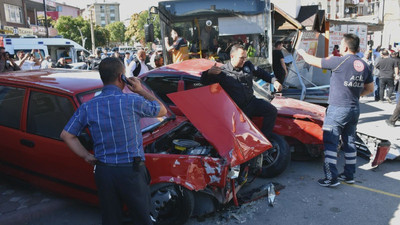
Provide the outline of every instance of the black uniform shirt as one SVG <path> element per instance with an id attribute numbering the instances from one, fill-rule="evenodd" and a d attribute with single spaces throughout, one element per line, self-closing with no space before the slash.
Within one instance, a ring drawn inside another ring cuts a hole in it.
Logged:
<path id="1" fill-rule="evenodd" d="M 266 81 L 267 82 L 272 83 L 276 81 L 275 77 L 271 76 L 271 74 L 258 67 L 253 65 L 250 61 L 247 61 L 242 68 L 233 68 L 232 64 L 229 62 L 221 67 L 223 71 L 217 75 L 212 75 L 208 74 L 208 70 L 203 72 L 201 78 L 201 82 L 206 85 L 214 83 L 219 83 L 229 95 L 238 106 L 243 109 L 250 101 L 254 97 L 253 90 L 253 76 L 257 77 Z"/>

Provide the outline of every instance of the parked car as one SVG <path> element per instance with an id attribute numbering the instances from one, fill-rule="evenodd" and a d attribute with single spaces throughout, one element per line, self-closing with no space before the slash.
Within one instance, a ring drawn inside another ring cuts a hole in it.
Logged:
<path id="1" fill-rule="evenodd" d="M 277 96 L 272 99 L 271 103 L 278 109 L 278 115 L 274 129 L 274 133 L 270 140 L 273 145 L 273 149 L 263 154 L 262 176 L 267 177 L 273 177 L 278 175 L 286 169 L 291 159 L 291 150 L 293 156 L 297 158 L 314 158 L 319 157 L 323 153 L 322 126 L 325 113 L 325 108 L 321 106 L 294 99 Z M 203 87 L 200 81 L 201 73 L 215 64 L 214 61 L 203 59 L 192 59 L 175 64 L 167 65 L 143 74 L 139 76 L 144 82 L 154 90 L 161 99 L 168 104 L 169 108 L 173 110 L 176 115 L 183 115 L 180 108 L 176 107 L 174 102 L 170 98 L 168 94 Z M 259 98 L 263 98 L 270 101 L 271 97 L 261 86 L 254 82 L 255 95 Z M 258 127 L 262 126 L 262 117 L 256 117 L 251 119 Z M 198 96 L 191 100 L 193 103 L 199 101 L 202 97 Z M 220 108 L 217 104 L 212 107 Z M 228 118 L 232 114 L 225 114 Z"/>
<path id="2" fill-rule="evenodd" d="M 245 182 L 249 169 L 259 169 L 260 165 L 253 162 L 272 147 L 270 142 L 263 136 L 233 102 L 219 85 L 214 85 L 171 94 L 170 98 L 186 116 L 175 116 L 170 110 L 166 116 L 159 118 L 142 118 L 141 125 L 146 161 L 146 165 L 151 174 L 152 216 L 157 219 L 157 224 L 183 224 L 192 215 L 203 215 L 236 198 L 236 194 Z M 77 108 L 101 92 L 102 84 L 98 72 L 60 69 L 45 69 L 0 74 L 0 140 L 0 172 L 31 183 L 40 187 L 94 204 L 98 203 L 93 173 L 93 167 L 73 153 L 59 137 L 64 126 Z M 82 144 L 88 149 L 93 149 L 89 131 L 87 130 L 78 137 Z M 201 95 L 194 105 L 192 100 Z M 124 92 L 133 94 L 126 88 Z"/>

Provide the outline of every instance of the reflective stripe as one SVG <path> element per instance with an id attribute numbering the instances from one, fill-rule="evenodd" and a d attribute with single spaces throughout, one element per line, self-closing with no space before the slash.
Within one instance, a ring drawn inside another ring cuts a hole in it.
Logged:
<path id="1" fill-rule="evenodd" d="M 326 164 L 327 163 L 336 164 L 337 162 L 337 160 L 336 159 L 326 158 L 325 159 Z"/>
<path id="2" fill-rule="evenodd" d="M 325 155 L 336 157 L 337 157 L 337 152 L 332 151 L 328 150 L 326 150 L 325 153 Z"/>
<path id="3" fill-rule="evenodd" d="M 351 152 L 349 153 L 344 153 L 345 157 L 356 157 L 357 155 L 357 153 L 355 152 Z"/>
<path id="4" fill-rule="evenodd" d="M 346 160 L 345 163 L 348 164 L 356 164 L 356 159 L 352 159 L 354 160 Z"/>

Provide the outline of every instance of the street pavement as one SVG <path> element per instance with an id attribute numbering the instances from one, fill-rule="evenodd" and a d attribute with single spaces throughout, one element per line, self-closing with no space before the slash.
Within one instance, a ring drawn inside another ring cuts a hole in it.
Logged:
<path id="1" fill-rule="evenodd" d="M 317 224 L 333 224 L 358 224 L 373 225 L 388 224 L 393 225 L 400 224 L 400 168 L 398 160 L 388 160 L 376 168 L 372 168 L 368 160 L 358 157 L 357 163 L 356 184 L 352 185 L 342 184 L 334 188 L 320 187 L 316 181 L 323 176 L 322 167 L 322 159 L 311 161 L 292 161 L 288 169 L 279 177 L 272 179 L 256 179 L 250 187 L 257 187 L 270 182 L 277 182 L 285 186 L 280 195 L 276 196 L 275 207 L 269 206 L 266 198 L 262 198 L 254 202 L 243 205 L 239 208 L 231 207 L 204 218 L 193 218 L 186 224 L 191 225 L 240 224 L 249 224 L 253 225 L 262 224 Z M 13 181 L 5 177 L 0 176 L 0 225 L 94 225 L 101 224 L 99 209 L 81 202 L 65 198 L 39 190 L 29 185 Z M 395 104 L 376 102 L 370 97 L 361 98 L 361 114 L 357 131 L 389 140 L 392 144 L 392 151 L 398 151 L 400 146 L 400 122 L 394 128 L 387 126 L 384 120 L 390 116 L 395 108 Z M 343 167 L 343 155 L 339 160 L 339 168 Z"/>

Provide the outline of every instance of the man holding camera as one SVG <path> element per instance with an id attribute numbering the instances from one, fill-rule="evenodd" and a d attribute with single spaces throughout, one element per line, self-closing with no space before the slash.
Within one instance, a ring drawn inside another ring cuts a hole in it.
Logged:
<path id="1" fill-rule="evenodd" d="M 8 52 L 5 52 L 5 48 L 4 47 L 0 47 L 0 72 L 16 71 L 21 69 L 20 68 L 14 61 L 10 56 Z"/>

